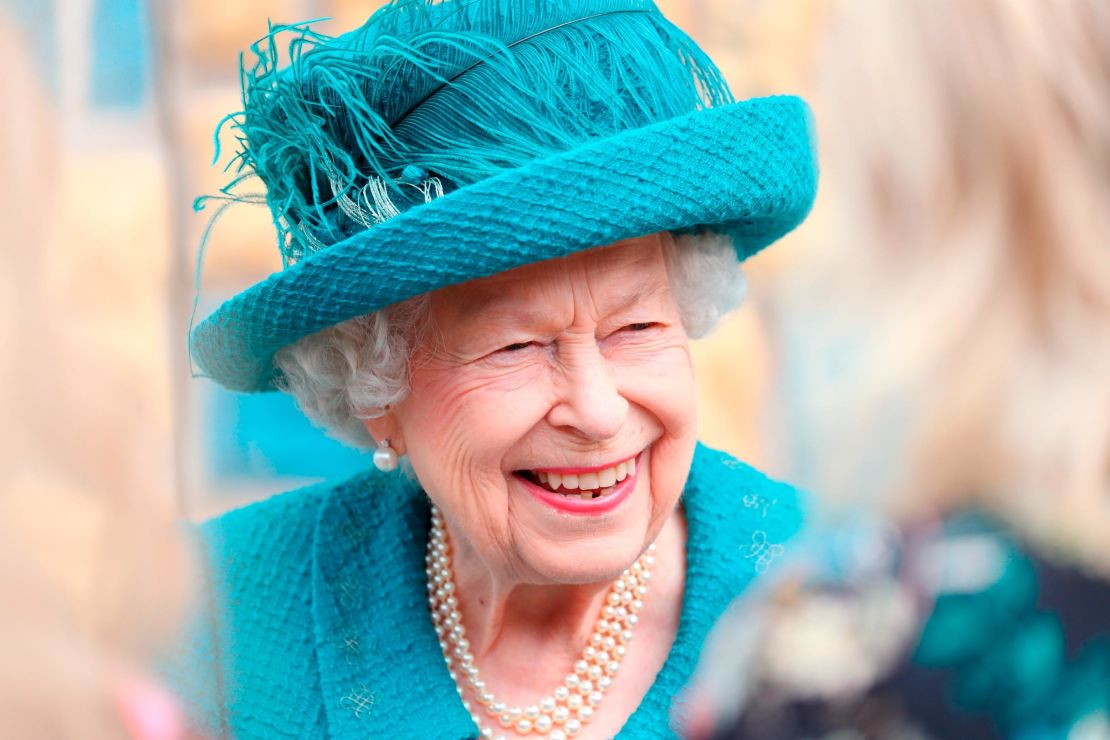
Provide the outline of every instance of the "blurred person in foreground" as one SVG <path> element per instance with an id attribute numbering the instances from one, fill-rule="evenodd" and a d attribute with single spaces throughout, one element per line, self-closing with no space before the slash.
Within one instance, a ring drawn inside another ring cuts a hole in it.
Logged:
<path id="1" fill-rule="evenodd" d="M 0 120 L 0 220 L 5 224 L 5 269 L 0 272 L 0 378 L 0 420 L 0 671 L 0 737 L 22 740 L 184 740 L 192 736 L 177 700 L 152 677 L 158 654 L 171 640 L 188 596 L 192 570 L 183 538 L 174 526 L 171 498 L 149 484 L 149 448 L 137 449 L 132 444 L 143 424 L 134 411 L 150 405 L 129 362 L 120 360 L 110 343 L 83 323 L 88 308 L 66 291 L 67 282 L 58 275 L 88 243 L 65 241 L 59 222 L 69 206 L 58 195 L 66 173 L 57 113 L 29 41 L 0 5 L 0 96 L 7 104 Z"/>
<path id="2" fill-rule="evenodd" d="M 671 697 L 689 676 L 705 633 L 725 605 L 761 571 L 739 548 L 757 534 L 781 544 L 800 527 L 796 492 L 697 442 L 690 340 L 708 332 L 741 297 L 739 262 L 792 229 L 808 212 L 816 186 L 808 108 L 790 96 L 735 101 L 711 60 L 649 0 L 446 0 L 397 0 L 376 11 L 362 27 L 334 38 L 301 26 L 277 30 L 255 46 L 259 64 L 245 72 L 244 113 L 233 118 L 242 147 L 235 158 L 243 177 L 256 174 L 266 189 L 286 268 L 224 304 L 192 333 L 193 354 L 206 374 L 232 390 L 288 390 L 311 419 L 353 445 L 372 449 L 375 469 L 233 511 L 204 526 L 222 602 L 212 642 L 227 671 L 211 715 L 240 737 L 580 738 L 667 736 Z M 777 499 L 771 519 L 758 519 L 735 504 L 746 494 Z M 276 37 L 290 32 L 290 64 L 279 67 Z"/>
<path id="3" fill-rule="evenodd" d="M 825 523 L 775 584 L 738 601 L 708 643 L 684 720 L 688 737 L 1110 737 L 1110 236 L 1110 5 L 1103 2 L 872 2 L 834 1 L 816 67 L 815 106 L 822 128 L 828 230 L 821 251 L 786 279 L 774 320 L 785 385 L 780 394 L 792 476 L 826 502 Z"/>

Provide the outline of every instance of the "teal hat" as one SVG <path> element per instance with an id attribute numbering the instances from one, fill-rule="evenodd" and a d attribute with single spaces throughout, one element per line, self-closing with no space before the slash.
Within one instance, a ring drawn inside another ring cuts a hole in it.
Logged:
<path id="1" fill-rule="evenodd" d="M 799 225 L 812 206 L 817 177 L 809 110 L 797 97 L 777 96 L 736 102 L 715 64 L 649 0 L 394 0 L 375 12 L 361 28 L 335 38 L 315 32 L 308 25 L 277 27 L 251 48 L 256 62 L 243 72 L 243 111 L 229 117 L 241 146 L 231 162 L 237 176 L 224 192 L 236 201 L 234 186 L 252 175 L 262 179 L 285 268 L 228 300 L 191 332 L 191 353 L 202 372 L 233 391 L 261 391 L 275 388 L 274 352 L 312 333 L 430 290 L 666 229 L 675 233 L 715 232 L 729 235 L 743 260 Z M 291 34 L 286 64 L 279 63 L 277 38 Z"/>

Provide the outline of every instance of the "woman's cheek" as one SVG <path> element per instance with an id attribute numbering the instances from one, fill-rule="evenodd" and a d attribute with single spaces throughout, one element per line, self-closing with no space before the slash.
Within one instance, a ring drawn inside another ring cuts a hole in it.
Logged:
<path id="1" fill-rule="evenodd" d="M 674 343 L 663 347 L 645 348 L 629 348 L 612 359 L 619 370 L 623 392 L 629 400 L 644 407 L 661 421 L 678 420 L 695 414 L 695 384 L 692 362 L 687 344 Z"/>

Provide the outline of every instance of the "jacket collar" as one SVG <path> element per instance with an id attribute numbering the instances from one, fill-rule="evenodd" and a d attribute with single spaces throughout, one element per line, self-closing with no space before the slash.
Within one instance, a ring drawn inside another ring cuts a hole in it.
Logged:
<path id="1" fill-rule="evenodd" d="M 424 558 L 430 521 L 430 505 L 419 485 L 402 474 L 369 473 L 329 498 L 322 508 L 315 530 L 312 603 L 322 696 L 331 738 L 365 738 L 371 734 L 401 737 L 474 738 L 476 732 L 445 665 L 428 615 Z M 666 722 L 673 696 L 690 678 L 707 633 L 729 602 L 782 550 L 781 543 L 798 529 L 799 519 L 791 488 L 771 483 L 749 467 L 699 444 L 683 496 L 688 528 L 686 585 L 679 627 L 671 653 L 641 705 L 622 730 L 621 737 L 655 736 Z"/>

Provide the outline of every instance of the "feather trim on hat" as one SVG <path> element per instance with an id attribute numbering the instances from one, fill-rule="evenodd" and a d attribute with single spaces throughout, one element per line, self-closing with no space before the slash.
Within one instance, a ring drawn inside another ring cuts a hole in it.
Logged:
<path id="1" fill-rule="evenodd" d="M 717 68 L 686 34 L 666 20 L 650 0 L 394 0 L 374 13 L 361 28 L 334 38 L 312 30 L 309 24 L 275 26 L 250 48 L 254 63 L 242 67 L 243 110 L 224 120 L 236 129 L 239 148 L 227 166 L 236 176 L 222 192 L 233 201 L 251 201 L 235 192 L 242 181 L 255 175 L 263 181 L 286 266 L 417 205 L 531 160 L 573 149 L 584 142 L 735 100 Z M 279 53 L 279 41 L 288 39 L 285 56 Z"/>

